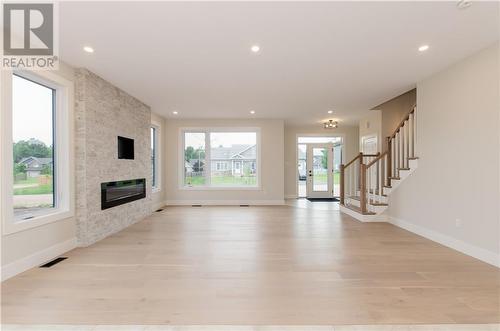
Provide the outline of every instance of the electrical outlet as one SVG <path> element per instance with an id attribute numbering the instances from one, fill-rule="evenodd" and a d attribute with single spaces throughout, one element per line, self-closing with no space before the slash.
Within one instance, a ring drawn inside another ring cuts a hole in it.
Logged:
<path id="1" fill-rule="evenodd" d="M 457 218 L 455 221 L 455 226 L 457 227 L 461 227 L 462 223 L 462 220 Z"/>

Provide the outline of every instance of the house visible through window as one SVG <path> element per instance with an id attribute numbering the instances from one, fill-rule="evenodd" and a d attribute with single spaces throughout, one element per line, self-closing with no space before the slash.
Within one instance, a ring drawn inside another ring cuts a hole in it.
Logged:
<path id="1" fill-rule="evenodd" d="M 205 132 L 184 132 L 184 185 L 191 187 L 199 186 L 222 187 L 256 187 L 258 184 L 258 175 L 256 165 L 258 161 L 258 153 L 257 132 L 253 131 L 247 132 L 221 132 L 208 130 Z"/>
<path id="2" fill-rule="evenodd" d="M 204 168 L 205 170 L 205 138 L 206 136 L 204 132 L 186 132 L 184 136 L 184 184 L 187 186 L 203 186 L 206 182 Z"/>
<path id="3" fill-rule="evenodd" d="M 29 219 L 49 211 L 55 207 L 57 203 L 55 191 L 56 174 L 54 160 L 55 148 L 54 144 L 55 90 L 43 85 L 13 74 L 12 89 L 12 109 L 13 159 L 13 201 L 14 215 L 16 219 Z"/>

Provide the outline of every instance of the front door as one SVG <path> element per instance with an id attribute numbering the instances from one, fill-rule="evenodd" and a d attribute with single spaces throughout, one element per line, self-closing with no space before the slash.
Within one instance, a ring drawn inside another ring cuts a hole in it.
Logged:
<path id="1" fill-rule="evenodd" d="M 329 198 L 333 197 L 333 144 L 307 144 L 306 155 L 307 181 L 307 198 Z"/>

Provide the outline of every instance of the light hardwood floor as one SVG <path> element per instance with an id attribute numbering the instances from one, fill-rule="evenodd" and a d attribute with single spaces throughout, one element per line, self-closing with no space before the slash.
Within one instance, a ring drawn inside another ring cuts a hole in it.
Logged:
<path id="1" fill-rule="evenodd" d="M 481 323 L 500 323 L 499 294 L 499 269 L 388 224 L 380 223 L 361 223 L 336 211 L 321 210 L 288 206 L 269 207 L 171 207 L 89 247 L 76 249 L 67 254 L 69 258 L 56 266 L 46 269 L 35 268 L 4 282 L 2 286 L 2 323 L 57 324 L 218 324 L 249 325 L 338 324 Z"/>

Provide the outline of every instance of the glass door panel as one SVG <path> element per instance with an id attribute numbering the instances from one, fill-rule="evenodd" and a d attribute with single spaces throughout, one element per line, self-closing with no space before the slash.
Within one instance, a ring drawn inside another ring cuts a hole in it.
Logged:
<path id="1" fill-rule="evenodd" d="M 316 148 L 312 147 L 313 161 L 313 191 L 318 192 L 328 192 L 328 148 Z"/>

